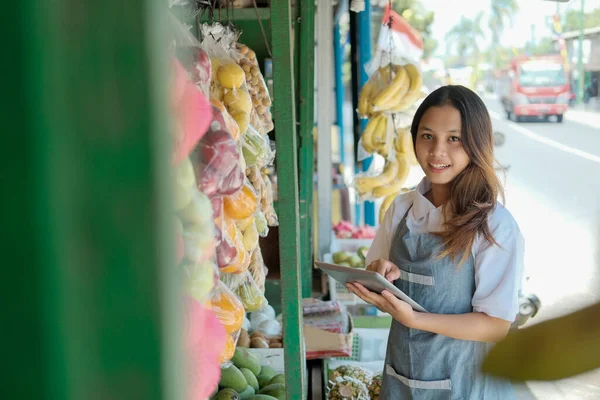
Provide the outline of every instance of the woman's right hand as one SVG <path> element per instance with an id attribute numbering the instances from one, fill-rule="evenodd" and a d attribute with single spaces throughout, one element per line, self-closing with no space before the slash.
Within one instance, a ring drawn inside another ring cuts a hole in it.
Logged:
<path id="1" fill-rule="evenodd" d="M 376 272 L 385 277 L 388 281 L 392 282 L 399 278 L 400 278 L 400 270 L 398 266 L 387 260 L 379 259 L 372 262 L 367 266 L 367 270 Z"/>

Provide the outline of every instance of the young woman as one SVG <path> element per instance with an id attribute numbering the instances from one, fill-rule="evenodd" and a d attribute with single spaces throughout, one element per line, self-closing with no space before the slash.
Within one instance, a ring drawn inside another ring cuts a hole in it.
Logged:
<path id="1" fill-rule="evenodd" d="M 490 344 L 504 339 L 517 314 L 523 255 L 523 240 L 518 226 L 510 213 L 498 200 L 504 191 L 494 169 L 492 124 L 484 103 L 474 92 L 461 86 L 445 86 L 430 94 L 416 112 L 411 129 L 417 158 L 426 176 L 415 191 L 398 196 L 390 207 L 368 253 L 368 269 L 378 272 L 426 309 L 428 313 L 417 312 L 387 291 L 380 295 L 369 291 L 359 284 L 348 284 L 349 289 L 366 301 L 389 313 L 394 318 L 390 332 L 381 395 L 381 399 L 456 400 L 508 400 L 514 398 L 510 382 L 480 374 L 480 366 Z"/>

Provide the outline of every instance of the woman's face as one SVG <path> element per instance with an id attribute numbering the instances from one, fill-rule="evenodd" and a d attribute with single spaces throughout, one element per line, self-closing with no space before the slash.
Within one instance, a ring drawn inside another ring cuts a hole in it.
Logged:
<path id="1" fill-rule="evenodd" d="M 437 107 L 430 107 L 424 114 L 420 122 L 416 138 L 416 156 L 425 174 L 432 184 L 446 185 L 452 182 L 469 164 L 470 160 L 462 145 L 461 136 L 461 116 L 459 111 L 450 104 Z"/>

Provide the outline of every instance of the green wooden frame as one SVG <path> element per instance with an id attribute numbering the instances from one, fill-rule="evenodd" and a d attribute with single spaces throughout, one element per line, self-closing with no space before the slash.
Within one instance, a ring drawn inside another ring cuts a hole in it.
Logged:
<path id="1" fill-rule="evenodd" d="M 303 319 L 301 303 L 300 236 L 298 188 L 297 143 L 294 75 L 292 45 L 292 9 L 289 1 L 275 1 L 271 3 L 271 30 L 278 33 L 272 36 L 274 91 L 274 114 L 277 154 L 278 199 L 279 205 L 279 235 L 283 322 L 284 348 L 287 399 L 306 399 L 306 369 L 303 330 Z"/>
<path id="2" fill-rule="evenodd" d="M 315 1 L 297 0 L 296 7 L 297 13 L 300 17 L 296 19 L 296 46 L 296 85 L 298 89 L 299 139 L 299 182 L 300 240 L 302 280 L 302 294 L 304 298 L 310 298 L 312 294 L 313 263 L 314 259 L 313 232 L 313 203 L 314 149 L 313 129 L 314 125 L 314 75 L 315 51 Z"/>
<path id="3" fill-rule="evenodd" d="M 4 30 L 10 61 L 2 64 L 5 87 L 4 145 L 1 150 L 2 182 L 9 192 L 2 213 L 3 228 L 9 239 L 3 242 L 5 274 L 2 280 L 3 311 L 3 371 L 2 398 L 19 399 L 182 398 L 181 374 L 171 367 L 179 363 L 176 275 L 167 260 L 174 260 L 170 232 L 166 104 L 166 55 L 160 50 L 165 26 L 163 2 L 141 0 L 86 2 L 58 0 L 50 4 L 40 1 L 6 2 Z"/>

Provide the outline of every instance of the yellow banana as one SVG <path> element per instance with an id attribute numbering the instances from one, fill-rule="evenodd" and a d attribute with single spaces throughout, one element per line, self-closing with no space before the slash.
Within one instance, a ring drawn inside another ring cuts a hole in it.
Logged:
<path id="1" fill-rule="evenodd" d="M 358 110 L 359 116 L 364 117 L 370 116 L 373 110 L 372 98 L 379 92 L 381 88 L 385 88 L 389 85 L 391 72 L 393 69 L 392 64 L 379 68 L 376 74 L 371 77 L 364 85 L 359 95 L 358 106 Z"/>
<path id="2" fill-rule="evenodd" d="M 410 86 L 410 78 L 407 76 L 406 83 L 399 87 L 398 88 L 389 99 L 388 102 L 383 104 L 378 107 L 378 111 L 390 111 L 395 112 L 394 110 L 406 95 L 408 93 Z M 398 70 L 405 68 L 401 66 L 398 66 Z"/>
<path id="3" fill-rule="evenodd" d="M 399 166 L 397 160 L 387 161 L 387 162 L 382 173 L 376 176 L 370 177 L 356 177 L 354 184 L 355 188 L 361 193 L 366 193 L 371 192 L 373 188 L 384 185 L 394 179 L 397 175 Z"/>
<path id="4" fill-rule="evenodd" d="M 379 107 L 385 106 L 387 104 L 393 99 L 395 94 L 402 88 L 402 86 L 408 85 L 409 81 L 409 76 L 407 70 L 404 68 L 399 68 L 396 76 L 392 79 L 391 84 L 384 89 L 374 98 L 373 102 L 374 110 L 379 112 Z"/>
<path id="5" fill-rule="evenodd" d="M 389 135 L 388 130 L 391 123 L 391 119 L 389 116 L 385 116 L 380 124 L 374 134 L 373 141 L 373 146 L 376 152 L 377 152 L 385 158 L 388 158 L 393 146 L 388 143 L 392 135 Z"/>
<path id="6" fill-rule="evenodd" d="M 415 154 L 414 149 L 411 131 L 402 129 L 398 131 L 398 135 L 395 142 L 395 147 L 396 153 L 400 153 L 404 157 L 408 159 L 409 165 L 414 166 L 418 165 L 418 161 Z"/>
<path id="7" fill-rule="evenodd" d="M 376 150 L 382 143 L 385 144 L 387 137 L 388 122 L 388 118 L 382 115 L 378 116 L 378 123 L 376 127 L 373 132 L 372 141 L 372 145 Z"/>
<path id="8" fill-rule="evenodd" d="M 403 111 L 415 102 L 419 97 L 422 85 L 422 76 L 420 72 L 416 66 L 412 64 L 407 64 L 404 68 L 408 76 L 410 81 L 410 85 L 409 89 L 407 93 L 398 104 L 392 111 L 397 112 Z"/>
<path id="9" fill-rule="evenodd" d="M 362 89 L 359 95 L 358 106 L 358 112 L 359 116 L 364 117 L 368 115 L 369 111 L 369 107 L 371 103 L 371 98 L 375 90 L 375 85 L 372 79 L 369 79 L 365 84 Z"/>
<path id="10" fill-rule="evenodd" d="M 393 193 L 388 196 L 384 199 L 379 211 L 379 223 L 381 224 L 383 221 L 385 215 L 390 206 L 395 199 L 397 197 L 398 193 Z"/>
<path id="11" fill-rule="evenodd" d="M 392 194 L 397 193 L 401 190 L 407 178 L 410 171 L 410 166 L 407 158 L 402 155 L 397 153 L 396 156 L 396 161 L 398 165 L 398 168 L 396 177 L 388 183 L 374 188 L 372 192 L 374 197 L 378 198 L 381 197 L 386 197 Z"/>
<path id="12" fill-rule="evenodd" d="M 373 153 L 375 150 L 374 133 L 379 129 L 379 125 L 383 117 L 382 115 L 379 115 L 369 120 L 362 135 L 362 144 L 365 150 L 370 153 Z"/>

